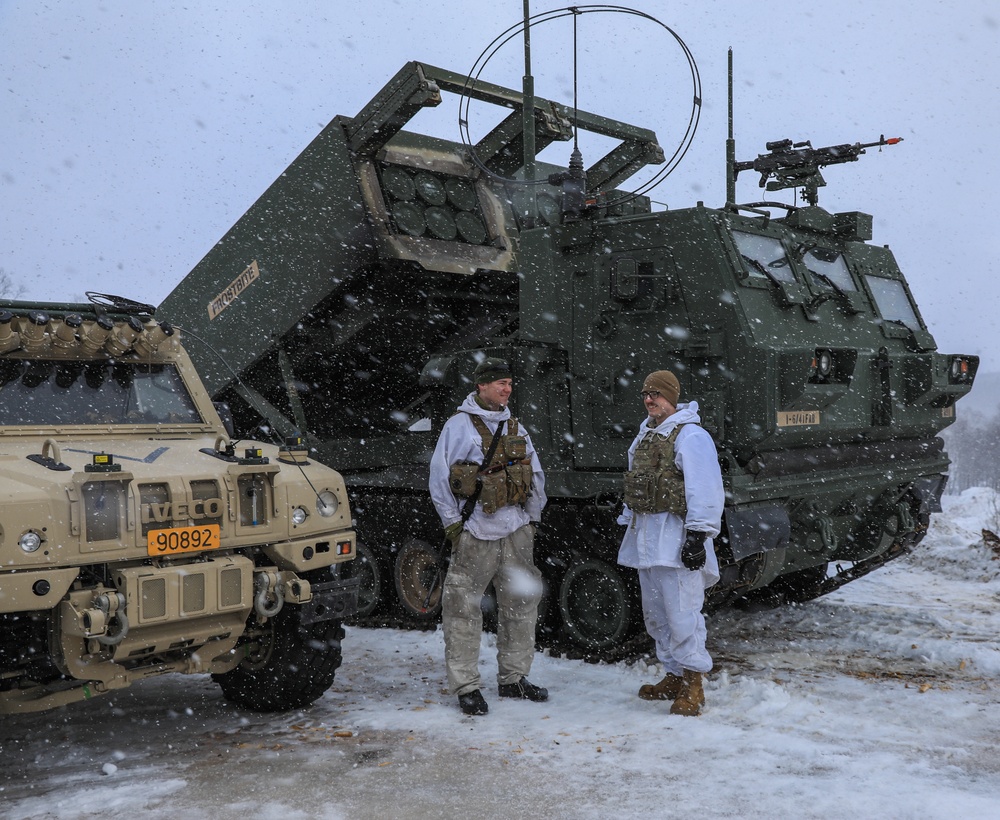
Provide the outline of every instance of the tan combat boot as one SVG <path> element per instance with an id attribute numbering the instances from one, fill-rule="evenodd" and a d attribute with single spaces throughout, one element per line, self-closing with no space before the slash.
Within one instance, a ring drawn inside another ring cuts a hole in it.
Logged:
<path id="1" fill-rule="evenodd" d="M 699 716 L 705 701 L 703 688 L 702 673 L 685 669 L 680 690 L 670 709 L 671 714 L 686 716 Z"/>
<path id="2" fill-rule="evenodd" d="M 645 684 L 641 686 L 638 692 L 638 696 L 642 699 L 647 700 L 673 700 L 677 698 L 680 693 L 683 682 L 683 678 L 679 676 L 667 673 L 662 680 L 655 684 Z"/>

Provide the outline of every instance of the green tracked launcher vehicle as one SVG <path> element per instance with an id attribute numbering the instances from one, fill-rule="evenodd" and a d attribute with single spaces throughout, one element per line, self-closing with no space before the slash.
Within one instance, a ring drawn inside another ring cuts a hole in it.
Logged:
<path id="1" fill-rule="evenodd" d="M 149 306 L 95 294 L 95 304 L 0 303 L 0 713 L 40 711 L 116 690 L 146 678 L 171 672 L 211 673 L 231 702 L 265 712 L 309 704 L 330 687 L 341 659 L 342 619 L 355 613 L 358 580 L 340 576 L 339 569 L 356 554 L 347 491 L 341 475 L 311 459 L 297 440 L 278 446 L 231 439 L 171 324 L 155 322 Z"/>
<path id="2" fill-rule="evenodd" d="M 873 219 L 862 212 L 830 213 L 815 204 L 821 166 L 857 159 L 867 146 L 857 144 L 818 149 L 781 140 L 752 162 L 729 161 L 731 190 L 740 171 L 756 171 L 768 189 L 803 188 L 806 204 L 755 203 L 652 211 L 649 198 L 629 194 L 621 187 L 640 167 L 665 161 L 654 132 L 531 96 L 527 118 L 523 94 L 427 65 L 409 62 L 356 117 L 336 117 L 164 301 L 161 314 L 198 334 L 191 353 L 212 397 L 230 405 L 241 436 L 262 426 L 307 437 L 318 457 L 344 473 L 357 519 L 361 614 L 379 619 L 433 619 L 441 596 L 436 581 L 441 530 L 427 493 L 428 462 L 441 426 L 468 392 L 474 363 L 483 354 L 509 359 L 516 375 L 512 411 L 528 426 L 546 472 L 548 502 L 535 554 L 548 586 L 539 640 L 613 658 L 644 641 L 635 576 L 615 564 L 625 453 L 643 415 L 638 391 L 647 372 L 668 367 L 680 377 L 683 400 L 695 399 L 718 449 L 728 496 L 722 536 L 715 541 L 723 578 L 708 596 L 713 609 L 748 598 L 808 600 L 882 565 L 920 542 L 945 486 L 948 459 L 936 434 L 954 420 L 955 402 L 971 389 L 978 359 L 939 353 L 890 249 L 870 243 Z M 412 117 L 447 93 L 503 109 L 501 122 L 475 145 L 406 130 Z M 614 141 L 613 149 L 587 169 L 576 154 L 568 171 L 539 163 L 545 185 L 525 187 L 524 137 L 541 147 L 573 138 L 574 126 Z"/>

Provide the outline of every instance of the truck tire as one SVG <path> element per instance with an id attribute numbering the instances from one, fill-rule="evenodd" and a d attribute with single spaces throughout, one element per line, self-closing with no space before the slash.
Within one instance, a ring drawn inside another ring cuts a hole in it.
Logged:
<path id="1" fill-rule="evenodd" d="M 261 628 L 250 633 L 237 647 L 237 652 L 247 653 L 245 660 L 232 671 L 211 676 L 220 686 L 226 700 L 261 713 L 301 708 L 313 703 L 331 686 L 342 660 L 341 643 L 345 633 L 339 620 L 329 620 L 305 625 L 301 623 L 301 607 L 287 604 Z"/>

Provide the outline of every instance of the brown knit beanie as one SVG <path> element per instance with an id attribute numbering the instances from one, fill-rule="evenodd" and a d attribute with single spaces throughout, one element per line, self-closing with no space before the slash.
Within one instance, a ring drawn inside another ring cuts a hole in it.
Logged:
<path id="1" fill-rule="evenodd" d="M 645 379 L 642 388 L 642 392 L 653 391 L 658 391 L 672 406 L 676 407 L 678 403 L 680 392 L 680 386 L 677 378 L 671 371 L 665 370 L 659 370 L 649 374 Z"/>

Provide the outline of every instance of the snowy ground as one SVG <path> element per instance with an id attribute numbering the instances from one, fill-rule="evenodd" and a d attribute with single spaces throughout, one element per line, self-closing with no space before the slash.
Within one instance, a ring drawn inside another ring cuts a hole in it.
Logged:
<path id="1" fill-rule="evenodd" d="M 547 705 L 500 701 L 488 685 L 489 716 L 463 718 L 445 689 L 441 632 L 350 629 L 336 686 L 312 708 L 293 714 L 263 716 L 230 708 L 209 678 L 174 676 L 153 680 L 111 696 L 40 715 L 5 717 L 0 732 L 0 818 L 82 818 L 110 816 L 246 818 L 618 817 L 765 818 L 997 818 L 1000 805 L 1000 560 L 979 541 L 982 526 L 996 529 L 996 501 L 988 490 L 971 490 L 946 502 L 918 553 L 819 600 L 791 608 L 713 618 L 708 633 L 717 668 L 706 684 L 707 706 L 700 719 L 670 716 L 666 704 L 637 700 L 638 685 L 660 678 L 660 670 L 645 663 L 601 665 L 538 655 L 530 678 L 552 691 Z M 484 680 L 493 680 L 492 635 L 484 635 Z"/>

